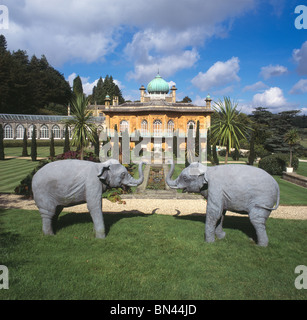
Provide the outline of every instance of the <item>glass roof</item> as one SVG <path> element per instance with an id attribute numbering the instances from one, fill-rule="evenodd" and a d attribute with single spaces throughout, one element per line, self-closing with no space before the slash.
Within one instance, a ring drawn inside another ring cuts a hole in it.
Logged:
<path id="1" fill-rule="evenodd" d="M 70 116 L 52 115 L 34 115 L 14 114 L 0 114 L 0 119 L 2 119 L 9 122 L 12 121 L 16 122 L 21 121 L 25 121 L 34 122 L 38 121 L 47 122 L 60 122 L 64 120 L 72 119 L 74 117 Z M 93 122 L 103 122 L 105 118 L 106 117 L 92 117 Z"/>

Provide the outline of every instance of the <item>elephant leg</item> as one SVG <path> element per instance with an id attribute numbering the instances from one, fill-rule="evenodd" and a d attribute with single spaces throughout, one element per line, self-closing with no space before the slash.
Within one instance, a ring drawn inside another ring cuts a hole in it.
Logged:
<path id="1" fill-rule="evenodd" d="M 102 202 L 101 197 L 99 203 L 100 204 L 94 205 L 88 203 L 88 209 L 91 215 L 93 221 L 94 227 L 96 234 L 96 238 L 99 238 L 104 239 L 105 237 L 105 228 L 102 211 L 101 209 L 102 205 Z"/>
<path id="2" fill-rule="evenodd" d="M 39 208 L 39 211 L 41 215 L 42 219 L 42 229 L 44 234 L 47 235 L 54 235 L 53 226 L 53 217 L 55 214 L 56 208 L 54 208 L 54 211 L 52 210 L 49 211 L 44 209 Z"/>
<path id="3" fill-rule="evenodd" d="M 224 210 L 221 217 L 218 222 L 217 225 L 216 230 L 215 228 L 215 233 L 218 239 L 222 239 L 225 238 L 226 234 L 223 229 L 223 227 L 222 229 L 224 219 L 226 212 L 226 210 Z"/>
<path id="4" fill-rule="evenodd" d="M 217 207 L 212 205 L 208 202 L 207 206 L 206 219 L 205 234 L 206 242 L 214 242 L 215 240 L 215 233 L 217 221 L 221 218 L 223 210 Z"/>
<path id="5" fill-rule="evenodd" d="M 266 221 L 271 211 L 265 209 L 259 208 L 253 208 L 249 214 L 249 216 L 250 220 L 256 231 L 257 237 L 257 244 L 260 246 L 264 246 L 265 248 L 268 244 L 268 238 L 266 230 Z"/>

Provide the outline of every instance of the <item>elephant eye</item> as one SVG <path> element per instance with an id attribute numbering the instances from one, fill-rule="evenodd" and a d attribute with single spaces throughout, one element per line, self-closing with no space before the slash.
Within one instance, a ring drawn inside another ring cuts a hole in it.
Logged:
<path id="1" fill-rule="evenodd" d="M 183 180 L 186 181 L 188 180 L 188 177 L 187 176 L 183 176 Z"/>
<path id="2" fill-rule="evenodd" d="M 123 172 L 121 174 L 121 178 L 124 178 L 126 174 L 127 173 Z"/>

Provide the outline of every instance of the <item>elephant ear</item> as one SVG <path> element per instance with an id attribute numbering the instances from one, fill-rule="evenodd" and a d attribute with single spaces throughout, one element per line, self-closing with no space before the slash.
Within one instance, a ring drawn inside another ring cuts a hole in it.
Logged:
<path id="1" fill-rule="evenodd" d="M 98 176 L 100 180 L 104 183 L 106 183 L 107 176 L 108 174 L 109 169 L 110 171 L 110 166 L 103 166 L 101 171 L 99 175 Z"/>

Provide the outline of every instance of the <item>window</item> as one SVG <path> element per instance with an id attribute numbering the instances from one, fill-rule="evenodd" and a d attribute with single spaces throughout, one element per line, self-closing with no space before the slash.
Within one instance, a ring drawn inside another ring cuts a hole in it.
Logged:
<path id="1" fill-rule="evenodd" d="M 48 139 L 49 137 L 49 131 L 47 126 L 45 125 L 43 125 L 40 130 L 40 138 L 43 139 Z"/>
<path id="2" fill-rule="evenodd" d="M 174 127 L 174 123 L 173 120 L 169 120 L 171 121 L 168 121 L 167 128 L 167 136 L 172 136 L 173 134 Z"/>
<path id="3" fill-rule="evenodd" d="M 12 126 L 8 124 L 4 126 L 4 139 L 13 139 L 13 133 Z"/>
<path id="4" fill-rule="evenodd" d="M 196 135 L 196 129 L 195 122 L 191 120 L 189 122 L 188 120 L 187 127 L 187 136 L 189 131 L 191 125 L 192 125 L 193 133 L 193 137 L 197 136 Z"/>
<path id="5" fill-rule="evenodd" d="M 24 130 L 25 130 L 23 126 L 20 124 L 19 124 L 16 129 L 16 139 L 23 139 L 24 134 Z"/>
<path id="6" fill-rule="evenodd" d="M 58 125 L 54 125 L 52 129 L 53 133 L 54 139 L 60 139 L 61 137 L 61 133 L 60 129 Z"/>
<path id="7" fill-rule="evenodd" d="M 124 120 L 123 119 L 120 123 L 120 132 L 125 132 L 126 128 L 127 129 L 129 133 L 129 125 L 128 121 Z"/>
<path id="8" fill-rule="evenodd" d="M 154 136 L 162 136 L 162 122 L 159 120 L 155 120 L 153 123 L 153 130 Z"/>
<path id="9" fill-rule="evenodd" d="M 144 119 L 141 123 L 141 136 L 148 136 L 148 122 L 145 120 Z"/>

